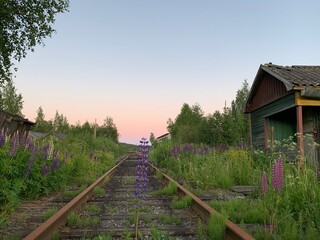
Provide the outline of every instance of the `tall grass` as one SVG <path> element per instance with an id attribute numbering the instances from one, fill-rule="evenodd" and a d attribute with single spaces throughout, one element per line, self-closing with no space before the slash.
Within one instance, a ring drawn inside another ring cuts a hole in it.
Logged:
<path id="1" fill-rule="evenodd" d="M 0 222 L 3 221 L 4 213 L 10 211 L 16 207 L 22 199 L 36 199 L 40 196 L 60 189 L 64 189 L 68 186 L 74 184 L 79 185 L 92 183 L 97 177 L 101 175 L 115 163 L 115 159 L 125 151 L 122 147 L 108 139 L 99 138 L 95 139 L 91 136 L 83 136 L 83 138 L 72 136 L 63 141 L 58 141 L 50 139 L 33 142 L 29 140 L 25 141 L 13 142 L 13 137 L 6 135 L 4 131 L 0 130 L 0 157 L 1 161 L 0 174 Z"/>
<path id="2" fill-rule="evenodd" d="M 219 188 L 229 188 L 234 185 L 254 185 L 259 178 L 259 172 L 254 167 L 253 160 L 250 154 L 244 150 L 228 150 L 224 152 L 212 150 L 205 152 L 203 150 L 204 146 L 192 146 L 192 149 L 186 149 L 184 145 L 174 145 L 172 142 L 169 141 L 159 144 L 151 150 L 151 158 L 159 167 L 164 168 L 168 171 L 168 173 L 178 178 L 182 178 L 189 182 L 197 188 L 206 189 L 214 187 Z M 180 149 L 178 155 L 176 149 Z"/>
<path id="3" fill-rule="evenodd" d="M 151 158 L 155 164 L 163 168 L 162 171 L 166 171 L 177 179 L 181 179 L 197 189 L 223 188 L 228 189 L 233 185 L 251 185 L 258 189 L 264 189 L 261 193 L 257 191 L 245 199 L 233 199 L 226 202 L 211 201 L 210 205 L 220 212 L 225 212 L 233 222 L 245 224 L 259 224 L 266 227 L 258 228 L 251 232 L 257 239 L 320 239 L 320 186 L 314 168 L 305 163 L 305 169 L 300 169 L 291 161 L 292 157 L 281 152 L 283 148 L 272 149 L 268 153 L 256 151 L 248 151 L 241 149 L 228 149 L 223 151 L 214 149 L 204 152 L 202 145 L 176 145 L 170 141 L 155 145 L 151 152 Z M 287 141 L 285 145 L 286 149 L 290 149 L 296 145 Z M 278 166 L 279 157 L 283 159 L 282 163 Z M 260 188 L 262 183 L 261 179 L 264 179 L 264 187 Z M 264 178 L 261 177 L 264 172 Z"/>

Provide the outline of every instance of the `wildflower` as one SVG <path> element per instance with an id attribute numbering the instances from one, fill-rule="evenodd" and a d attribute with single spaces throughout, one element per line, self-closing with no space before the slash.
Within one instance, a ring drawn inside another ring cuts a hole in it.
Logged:
<path id="1" fill-rule="evenodd" d="M 143 194 L 146 191 L 148 179 L 148 174 L 147 176 L 148 170 L 148 164 L 149 164 L 148 160 L 149 154 L 149 149 L 148 142 L 145 138 L 141 138 L 140 143 L 138 151 L 138 157 L 137 174 L 135 187 L 134 194 L 136 198 L 140 199 L 144 197 Z"/>
<path id="2" fill-rule="evenodd" d="M 50 167 L 46 165 L 43 165 L 41 171 L 43 176 L 47 175 L 50 171 Z"/>
<path id="3" fill-rule="evenodd" d="M 52 170 L 58 170 L 59 168 L 59 154 L 57 153 L 55 158 L 54 158 L 52 166 Z"/>
<path id="4" fill-rule="evenodd" d="M 189 144 L 185 144 L 183 148 L 184 151 L 189 152 L 194 152 L 194 150 L 192 146 L 192 145 Z"/>
<path id="5" fill-rule="evenodd" d="M 28 167 L 25 173 L 25 178 L 28 178 L 29 174 L 30 175 L 34 162 L 36 156 L 38 152 L 39 151 L 35 148 L 34 148 L 30 157 Z"/>
<path id="6" fill-rule="evenodd" d="M 178 144 L 176 147 L 175 145 L 171 151 L 171 154 L 175 157 L 179 157 L 180 153 L 180 147 Z"/>
<path id="7" fill-rule="evenodd" d="M 0 147 L 3 147 L 5 143 L 5 135 L 2 129 L 0 132 Z"/>
<path id="8" fill-rule="evenodd" d="M 268 189 L 268 185 L 267 176 L 265 172 L 264 171 L 261 177 L 261 191 L 262 195 L 265 195 Z"/>
<path id="9" fill-rule="evenodd" d="M 272 185 L 276 192 L 279 192 L 280 190 L 284 185 L 284 180 L 283 165 L 283 161 L 281 157 L 279 157 L 272 167 Z"/>
<path id="10" fill-rule="evenodd" d="M 14 135 L 11 139 L 11 147 L 10 156 L 14 157 L 15 156 L 16 156 L 19 144 L 19 136 L 18 134 L 14 134 Z"/>
<path id="11" fill-rule="evenodd" d="M 34 143 L 30 137 L 28 137 L 25 141 L 25 142 L 24 146 L 25 150 L 31 150 L 31 151 L 35 148 L 35 144 Z"/>

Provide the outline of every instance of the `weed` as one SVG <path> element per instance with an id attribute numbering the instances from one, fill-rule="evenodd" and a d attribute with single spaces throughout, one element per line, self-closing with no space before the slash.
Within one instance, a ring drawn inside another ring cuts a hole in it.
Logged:
<path id="1" fill-rule="evenodd" d="M 87 188 L 87 185 L 82 185 L 79 189 L 72 191 L 66 191 L 63 193 L 63 197 L 72 199 L 73 198 L 80 194 L 83 191 Z"/>
<path id="2" fill-rule="evenodd" d="M 101 197 L 105 195 L 105 189 L 101 187 L 98 186 L 94 188 L 93 191 L 93 196 L 96 197 Z"/>
<path id="3" fill-rule="evenodd" d="M 6 236 L 1 236 L 1 240 L 18 240 L 22 239 L 22 236 L 18 234 L 17 234 L 13 233 L 15 234 L 4 235 Z"/>
<path id="4" fill-rule="evenodd" d="M 186 195 L 185 197 L 184 195 L 184 197 L 180 199 L 176 198 L 173 199 L 172 206 L 173 209 L 183 209 L 191 207 L 193 203 L 193 200 L 191 196 Z"/>
<path id="5" fill-rule="evenodd" d="M 154 194 L 158 195 L 162 195 L 171 196 L 176 194 L 178 189 L 177 185 L 174 183 L 172 182 L 168 182 L 170 183 L 165 187 L 154 192 Z"/>
<path id="6" fill-rule="evenodd" d="M 71 227 L 82 227 L 95 226 L 99 224 L 100 223 L 100 219 L 98 217 L 94 216 L 83 216 L 79 214 L 72 212 L 68 215 L 67 221 L 67 225 Z"/>
<path id="7" fill-rule="evenodd" d="M 46 220 L 50 218 L 52 216 L 57 212 L 57 208 L 52 208 L 48 209 L 44 212 L 43 216 L 44 220 Z"/>
<path id="8" fill-rule="evenodd" d="M 169 232 L 168 231 L 166 232 L 162 232 L 158 229 L 153 226 L 152 225 L 151 232 L 152 239 L 157 240 L 169 240 L 170 238 Z"/>
<path id="9" fill-rule="evenodd" d="M 101 210 L 99 206 L 95 203 L 93 203 L 85 205 L 85 211 L 93 213 L 99 213 Z"/>
<path id="10" fill-rule="evenodd" d="M 93 240 L 112 240 L 113 238 L 113 236 L 105 234 L 99 234 L 98 236 L 93 238 Z"/>
<path id="11" fill-rule="evenodd" d="M 200 220 L 199 220 L 197 224 L 197 239 L 202 240 L 207 240 L 208 238 L 208 228 L 207 224 L 206 224 Z"/>
<path id="12" fill-rule="evenodd" d="M 210 215 L 210 219 L 208 223 L 208 235 L 210 239 L 224 239 L 225 230 L 226 226 L 225 223 L 226 219 L 222 216 L 218 216 L 214 214 L 211 213 Z"/>
<path id="13" fill-rule="evenodd" d="M 181 222 L 181 221 L 180 217 L 179 217 L 175 215 L 170 215 L 163 213 L 159 213 L 161 214 L 158 214 L 156 218 L 158 219 L 160 223 L 165 224 L 180 224 Z"/>
<path id="14" fill-rule="evenodd" d="M 56 240 L 60 239 L 60 234 L 58 230 L 54 230 L 53 234 L 52 232 L 51 240 Z"/>
<path id="15" fill-rule="evenodd" d="M 117 206 L 111 206 L 107 204 L 105 204 L 104 207 L 105 211 L 109 212 L 114 214 L 119 212 L 119 210 Z"/>

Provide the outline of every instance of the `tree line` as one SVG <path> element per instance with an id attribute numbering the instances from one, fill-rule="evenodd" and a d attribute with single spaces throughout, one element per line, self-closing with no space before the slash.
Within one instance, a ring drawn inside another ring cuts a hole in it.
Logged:
<path id="1" fill-rule="evenodd" d="M 231 102 L 231 106 L 227 107 L 224 107 L 222 112 L 218 111 L 218 110 L 211 114 L 205 116 L 199 104 L 195 104 L 191 106 L 185 102 L 183 105 L 180 112 L 175 119 L 176 120 L 169 119 L 167 123 L 167 128 L 172 140 L 181 143 L 186 143 L 207 144 L 211 146 L 225 145 L 230 146 L 235 146 L 239 144 L 249 144 L 249 120 L 248 116 L 244 114 L 244 109 L 249 92 L 249 85 L 245 79 L 241 88 L 237 91 L 235 99 Z"/>

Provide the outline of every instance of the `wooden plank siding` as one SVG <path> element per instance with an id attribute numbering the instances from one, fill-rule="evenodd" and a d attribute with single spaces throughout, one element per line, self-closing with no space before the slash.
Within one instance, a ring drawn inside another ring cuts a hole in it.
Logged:
<path id="1" fill-rule="evenodd" d="M 250 101 L 247 105 L 246 110 L 246 112 L 251 112 L 278 99 L 288 94 L 285 85 L 273 76 L 268 73 L 263 73 L 263 74 L 257 85 L 257 89 L 255 89 L 255 92 Z"/>
<path id="2" fill-rule="evenodd" d="M 283 111 L 287 110 L 296 106 L 295 101 L 295 95 L 296 94 L 292 93 L 275 101 L 263 107 L 262 107 L 251 113 L 252 125 L 251 123 L 252 140 L 252 144 L 254 148 L 264 149 L 266 145 L 265 144 L 265 138 L 266 138 L 265 134 L 267 134 L 265 131 L 265 119 L 270 116 Z M 295 118 L 294 121 L 296 121 Z"/>

